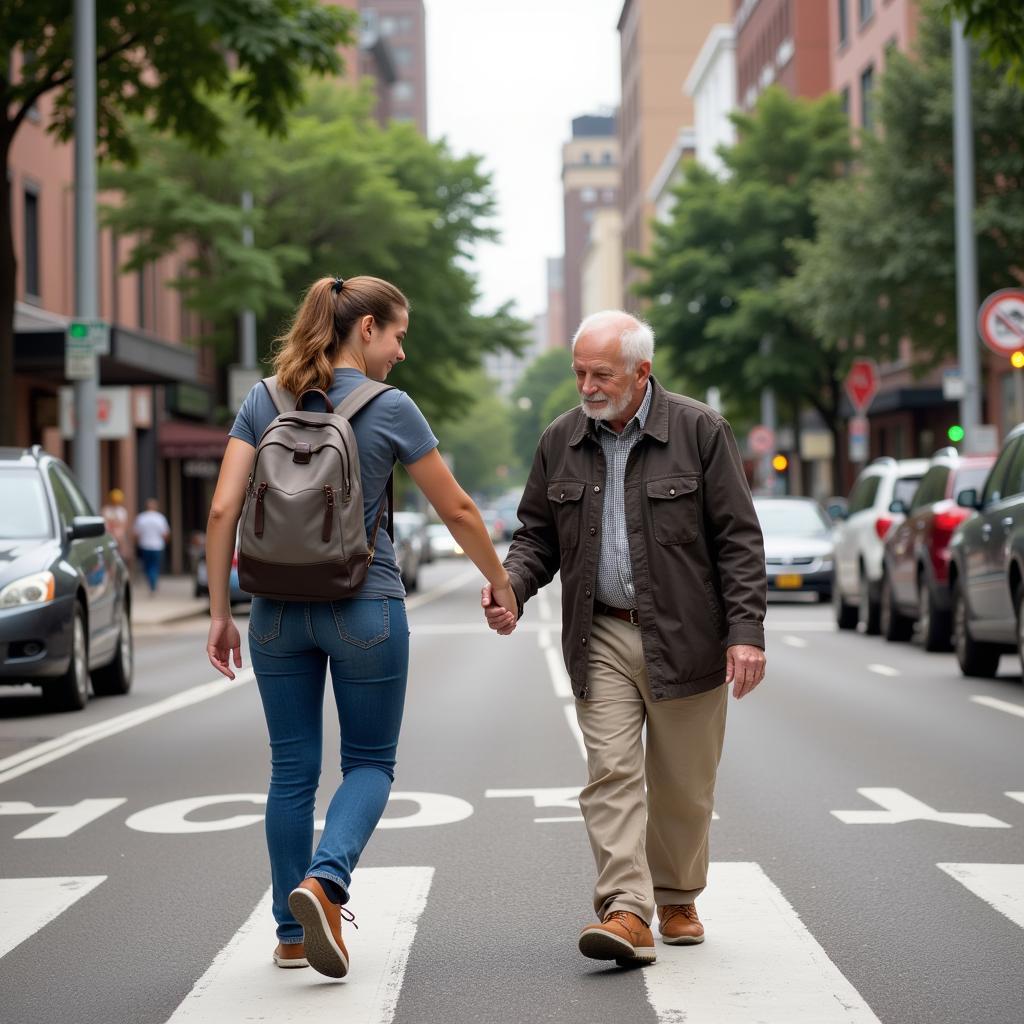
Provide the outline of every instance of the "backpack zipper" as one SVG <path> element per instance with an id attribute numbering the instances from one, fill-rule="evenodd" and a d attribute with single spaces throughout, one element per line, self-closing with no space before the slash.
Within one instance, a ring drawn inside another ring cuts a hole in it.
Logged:
<path id="1" fill-rule="evenodd" d="M 264 530 L 264 497 L 268 487 L 268 483 L 264 480 L 260 485 L 256 492 L 255 520 L 254 525 L 254 532 L 257 537 L 262 537 Z"/>
<path id="2" fill-rule="evenodd" d="M 326 543 L 331 540 L 333 524 L 333 514 L 335 502 L 334 493 L 330 485 L 324 485 L 325 503 L 324 517 L 322 535 L 322 540 Z"/>

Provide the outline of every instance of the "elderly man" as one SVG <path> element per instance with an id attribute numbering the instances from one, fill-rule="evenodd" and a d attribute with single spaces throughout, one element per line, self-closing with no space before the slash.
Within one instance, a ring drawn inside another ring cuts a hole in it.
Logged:
<path id="1" fill-rule="evenodd" d="M 572 364 L 582 405 L 553 421 L 540 440 L 519 510 L 521 523 L 505 563 L 522 612 L 523 604 L 560 571 L 562 582 L 563 650 L 587 752 L 589 780 L 579 798 L 597 867 L 594 907 L 600 920 L 582 930 L 578 947 L 585 956 L 632 965 L 656 960 L 651 924 L 656 912 L 664 943 L 697 944 L 705 937 L 694 903 L 705 886 L 716 773 L 723 745 L 728 683 L 738 699 L 758 685 L 765 672 L 763 620 L 767 595 L 763 543 L 737 447 L 728 423 L 707 405 L 664 390 L 651 375 L 654 341 L 650 326 L 621 311 L 607 311 L 585 318 L 574 339 Z M 481 596 L 489 625 L 502 634 L 514 629 L 515 617 L 494 604 L 486 587 Z"/>

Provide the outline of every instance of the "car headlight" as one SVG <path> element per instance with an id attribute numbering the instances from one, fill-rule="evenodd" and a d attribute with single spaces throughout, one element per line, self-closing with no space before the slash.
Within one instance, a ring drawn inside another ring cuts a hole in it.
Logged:
<path id="1" fill-rule="evenodd" d="M 45 603 L 53 600 L 55 592 L 55 578 L 52 572 L 44 571 L 14 581 L 0 590 L 0 608 L 9 608 L 27 605 Z"/>

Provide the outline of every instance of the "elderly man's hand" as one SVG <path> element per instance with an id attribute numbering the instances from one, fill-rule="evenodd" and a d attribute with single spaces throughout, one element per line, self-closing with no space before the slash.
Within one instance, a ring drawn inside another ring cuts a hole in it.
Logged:
<path id="1" fill-rule="evenodd" d="M 732 645 L 727 650 L 727 666 L 726 683 L 733 683 L 733 694 L 736 699 L 741 698 L 754 689 L 764 679 L 766 664 L 765 652 L 759 648 L 751 645 Z"/>
<path id="2" fill-rule="evenodd" d="M 500 635 L 510 635 L 516 627 L 517 616 L 515 595 L 510 585 L 502 588 L 494 588 L 489 583 L 481 589 L 481 602 L 489 627 Z"/>

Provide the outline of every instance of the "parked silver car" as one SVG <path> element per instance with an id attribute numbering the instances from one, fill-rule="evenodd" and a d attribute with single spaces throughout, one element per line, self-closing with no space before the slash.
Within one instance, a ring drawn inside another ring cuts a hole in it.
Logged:
<path id="1" fill-rule="evenodd" d="M 763 532 L 768 584 L 769 590 L 788 593 L 815 593 L 821 601 L 830 601 L 832 592 L 834 547 L 832 523 L 822 507 L 814 499 L 801 497 L 759 497 L 754 497 L 754 506 Z"/>

